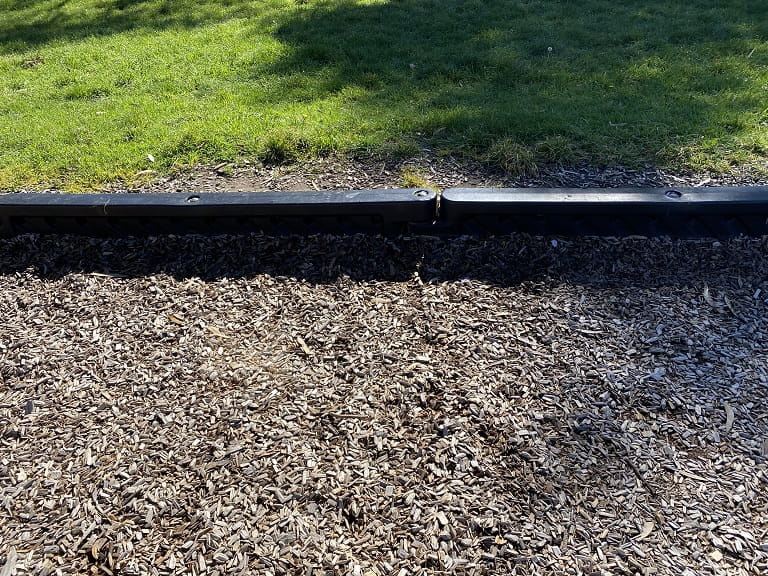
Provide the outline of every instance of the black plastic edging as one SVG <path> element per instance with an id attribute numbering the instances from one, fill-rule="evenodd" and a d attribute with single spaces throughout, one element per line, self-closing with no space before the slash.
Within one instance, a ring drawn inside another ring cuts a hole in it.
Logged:
<path id="1" fill-rule="evenodd" d="M 441 197 L 441 225 L 453 234 L 497 234 L 515 231 L 541 235 L 592 236 L 668 236 L 685 238 L 704 237 L 762 236 L 768 234 L 768 186 L 745 187 L 691 188 L 550 189 L 481 189 L 453 188 L 444 190 Z"/>
<path id="2" fill-rule="evenodd" d="M 688 188 L 561 189 L 490 189 L 446 188 L 438 200 L 437 192 L 426 189 L 178 194 L 0 194 L 0 236 L 28 233 L 68 233 L 92 236 L 112 236 L 197 233 L 201 234 L 260 232 L 272 235 L 327 233 L 493 234 L 523 232 L 540 235 L 597 236 L 619 236 L 728 237 L 740 235 L 759 236 L 768 235 L 768 186 L 748 187 Z"/>
<path id="3" fill-rule="evenodd" d="M 411 189 L 283 192 L 221 193 L 186 194 L 173 193 L 151 194 L 18 194 L 0 195 L 0 234 L 7 236 L 22 233 L 69 233 L 94 236 L 112 236 L 175 233 L 228 233 L 261 232 L 272 234 L 350 233 L 367 232 L 394 234 L 405 232 L 411 222 L 431 221 L 434 217 L 437 193 L 431 189 Z"/>

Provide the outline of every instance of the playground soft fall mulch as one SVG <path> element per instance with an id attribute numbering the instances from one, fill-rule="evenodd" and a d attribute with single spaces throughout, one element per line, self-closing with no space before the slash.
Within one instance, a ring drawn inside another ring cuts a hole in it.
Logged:
<path id="1" fill-rule="evenodd" d="M 494 238 L 265 237 L 256 235 L 105 240 L 25 235 L 0 244 L 0 574 L 348 574 L 357 576 L 431 574 L 761 574 L 768 570 L 768 346 L 768 250 L 764 240 L 700 241 L 530 238 L 522 235 Z"/>

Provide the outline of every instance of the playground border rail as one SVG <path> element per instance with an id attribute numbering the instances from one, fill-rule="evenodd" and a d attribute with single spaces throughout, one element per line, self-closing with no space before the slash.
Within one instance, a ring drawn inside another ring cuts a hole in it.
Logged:
<path id="1" fill-rule="evenodd" d="M 270 235 L 327 233 L 334 234 L 368 233 L 385 234 L 483 235 L 522 232 L 538 235 L 587 236 L 667 236 L 685 238 L 751 236 L 768 236 L 768 186 L 680 188 L 599 188 L 579 189 L 553 188 L 449 188 L 439 192 L 424 188 L 292 192 L 59 194 L 41 193 L 0 193 L 0 237 L 27 233 L 73 234 L 99 237 L 174 234 L 235 234 L 258 232 Z"/>

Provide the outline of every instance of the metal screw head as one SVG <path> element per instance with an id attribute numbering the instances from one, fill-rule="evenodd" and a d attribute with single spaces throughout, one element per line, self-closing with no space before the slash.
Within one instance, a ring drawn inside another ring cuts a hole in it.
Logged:
<path id="1" fill-rule="evenodd" d="M 681 198 L 682 194 L 682 193 L 676 190 L 669 190 L 665 192 L 665 196 L 668 198 L 673 199 L 677 199 Z"/>
<path id="2" fill-rule="evenodd" d="M 429 195 L 429 190 L 419 189 L 414 192 L 414 196 L 421 198 L 426 197 Z"/>
<path id="3" fill-rule="evenodd" d="M 193 195 L 186 198 L 186 202 L 190 203 L 194 203 L 199 201 L 200 200 L 200 196 L 196 195 Z"/>

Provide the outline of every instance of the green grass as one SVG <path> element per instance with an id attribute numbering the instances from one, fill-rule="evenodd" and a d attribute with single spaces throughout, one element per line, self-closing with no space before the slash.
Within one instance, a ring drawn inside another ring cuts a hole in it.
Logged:
<path id="1" fill-rule="evenodd" d="M 112 180 L 133 180 L 143 171 L 167 172 L 184 165 L 250 159 L 281 163 L 317 153 L 371 151 L 383 154 L 406 154 L 428 146 L 438 152 L 481 158 L 513 171 L 534 173 L 542 164 L 650 164 L 680 169 L 727 171 L 737 166 L 762 173 L 768 168 L 768 2 L 761 0 L 704 1 L 511 0 L 197 0 L 0 0 L 0 188 L 55 185 L 70 189 L 87 188 Z"/>

